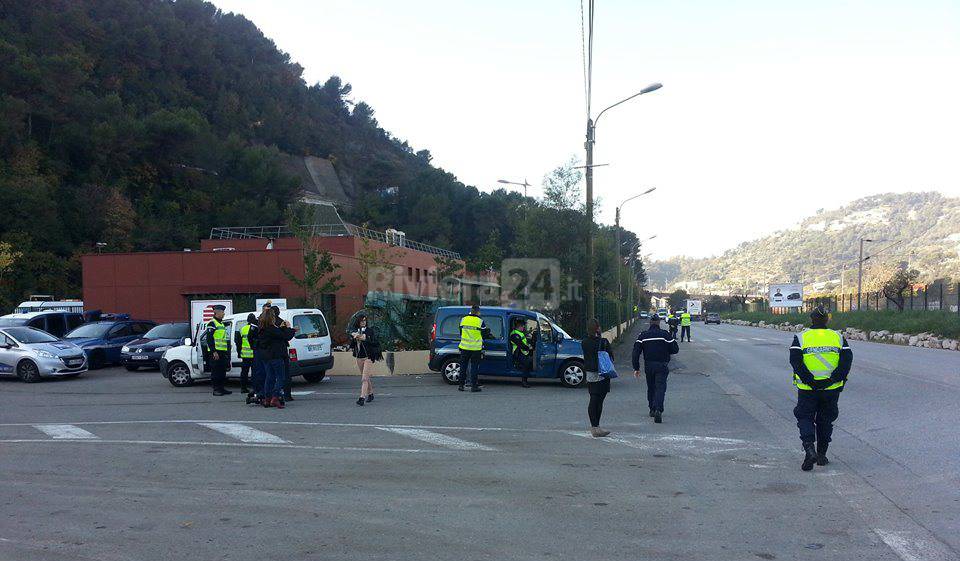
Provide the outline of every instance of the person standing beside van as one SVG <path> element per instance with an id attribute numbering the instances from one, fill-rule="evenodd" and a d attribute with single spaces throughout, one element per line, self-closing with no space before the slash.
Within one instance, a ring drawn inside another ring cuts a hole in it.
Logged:
<path id="1" fill-rule="evenodd" d="M 204 340 L 204 344 L 211 362 L 211 381 L 213 388 L 213 396 L 225 396 L 233 393 L 225 388 L 226 372 L 229 368 L 231 359 L 230 354 L 230 343 L 226 328 L 222 322 L 225 314 L 225 305 L 213 305 L 213 317 L 207 324 Z"/>
<path id="2" fill-rule="evenodd" d="M 265 407 L 271 407 L 284 408 L 285 404 L 282 400 L 285 376 L 284 369 L 284 358 L 287 354 L 288 342 L 295 336 L 295 331 L 284 321 L 277 323 L 277 317 L 271 308 L 260 316 L 258 336 L 259 348 L 265 373 L 264 389 L 261 404 Z"/>
<path id="3" fill-rule="evenodd" d="M 590 424 L 590 432 L 593 437 L 607 437 L 611 431 L 600 428 L 599 424 L 601 419 L 604 399 L 610 390 L 610 378 L 600 376 L 599 359 L 599 352 L 606 351 L 610 356 L 611 361 L 614 359 L 612 349 L 608 340 L 602 337 L 599 321 L 595 318 L 588 321 L 587 330 L 587 335 L 582 342 L 586 380 L 589 394 L 588 413 Z"/>
<path id="4" fill-rule="evenodd" d="M 356 360 L 361 377 L 361 384 L 360 395 L 356 403 L 361 406 L 374 400 L 372 377 L 372 371 L 373 363 L 382 359 L 382 353 L 375 328 L 368 325 L 368 317 L 364 314 L 360 314 L 357 319 L 356 327 L 350 334 L 350 347 Z"/>
<path id="5" fill-rule="evenodd" d="M 521 387 L 526 388 L 532 387 L 528 382 L 528 378 L 533 366 L 533 348 L 529 343 L 524 329 L 526 322 L 523 318 L 515 317 L 512 321 L 513 325 L 509 337 L 509 341 L 512 359 L 515 367 L 522 372 L 522 378 Z"/>
<path id="6" fill-rule="evenodd" d="M 460 342 L 458 346 L 461 356 L 461 371 L 459 391 L 465 391 L 465 384 L 469 384 L 472 392 L 480 392 L 481 390 L 478 384 L 478 376 L 479 364 L 482 357 L 484 332 L 488 330 L 480 316 L 480 309 L 479 305 L 473 305 L 468 315 L 464 316 L 460 323 Z"/>
<path id="7" fill-rule="evenodd" d="M 247 404 L 251 401 L 250 397 L 254 392 L 248 389 L 249 383 L 249 375 L 253 365 L 254 352 L 250 340 L 250 331 L 255 329 L 254 325 L 257 320 L 256 316 L 251 312 L 246 319 L 247 323 L 235 332 L 235 343 L 238 357 L 241 359 L 241 370 L 240 374 L 241 384 L 241 393 L 248 393 Z"/>

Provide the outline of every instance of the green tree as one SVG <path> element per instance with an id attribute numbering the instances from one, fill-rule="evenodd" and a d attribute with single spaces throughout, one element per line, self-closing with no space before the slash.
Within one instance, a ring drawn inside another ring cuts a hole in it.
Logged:
<path id="1" fill-rule="evenodd" d="M 689 297 L 689 293 L 685 290 L 679 289 L 673 292 L 668 296 L 668 300 L 671 310 L 686 309 L 686 301 Z"/>

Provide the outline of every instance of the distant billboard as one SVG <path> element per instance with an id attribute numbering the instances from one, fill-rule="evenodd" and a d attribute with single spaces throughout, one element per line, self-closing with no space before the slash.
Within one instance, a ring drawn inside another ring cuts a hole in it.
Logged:
<path id="1" fill-rule="evenodd" d="M 770 307 L 803 307 L 803 285 L 798 283 L 792 284 L 774 284 L 769 286 L 769 302 Z"/>

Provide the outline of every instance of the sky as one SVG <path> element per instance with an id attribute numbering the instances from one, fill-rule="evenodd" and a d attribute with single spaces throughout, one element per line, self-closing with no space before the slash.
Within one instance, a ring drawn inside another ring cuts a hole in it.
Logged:
<path id="1" fill-rule="evenodd" d="M 708 256 L 794 224 L 822 208 L 830 209 L 875 193 L 934 190 L 960 197 L 960 0 L 670 0 L 595 0 L 592 114 L 656 81 L 665 87 L 605 112 L 596 129 L 595 164 L 594 190 L 599 201 L 598 221 L 612 224 L 617 204 L 653 186 L 658 190 L 623 206 L 621 224 L 642 238 L 658 236 L 642 249 L 656 259 L 675 255 Z M 352 99 L 370 103 L 381 126 L 417 149 L 430 149 L 434 163 L 484 191 L 498 189 L 497 179 L 531 182 L 530 195 L 540 195 L 542 176 L 575 155 L 583 159 L 586 116 L 580 0 L 212 0 L 221 10 L 243 14 L 304 68 L 308 84 L 336 75 L 353 85 Z"/>

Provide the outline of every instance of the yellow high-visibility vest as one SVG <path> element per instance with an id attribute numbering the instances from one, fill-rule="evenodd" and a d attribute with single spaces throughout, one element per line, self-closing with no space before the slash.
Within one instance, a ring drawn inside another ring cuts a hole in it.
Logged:
<path id="1" fill-rule="evenodd" d="M 691 326 L 691 315 L 688 313 L 683 313 L 681 316 L 681 326 Z"/>
<path id="2" fill-rule="evenodd" d="M 838 365 L 843 338 L 839 332 L 829 329 L 808 329 L 797 335 L 803 355 L 804 364 L 817 380 L 829 379 L 831 375 Z M 802 382 L 799 375 L 794 372 L 794 383 L 799 390 L 813 390 L 812 387 Z M 830 390 L 839 388 L 844 385 L 844 381 L 839 381 L 824 389 Z"/>
<path id="3" fill-rule="evenodd" d="M 207 324 L 214 327 L 214 331 L 213 336 L 215 348 L 216 351 L 227 351 L 229 347 L 227 332 L 224 324 L 215 319 L 213 319 Z"/>
<path id="4" fill-rule="evenodd" d="M 249 339 L 249 332 L 251 328 L 251 324 L 245 324 L 240 330 L 241 341 L 240 358 L 253 358 L 254 354 Z"/>
<path id="5" fill-rule="evenodd" d="M 481 351 L 483 346 L 482 334 L 481 329 L 482 325 L 482 321 L 480 317 L 472 315 L 467 315 L 461 320 L 460 325 L 461 340 L 458 346 L 461 350 L 476 351 Z"/>

